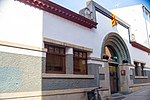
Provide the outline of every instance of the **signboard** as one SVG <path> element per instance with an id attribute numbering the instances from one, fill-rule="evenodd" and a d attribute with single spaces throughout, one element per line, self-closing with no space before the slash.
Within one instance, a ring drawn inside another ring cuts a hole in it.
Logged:
<path id="1" fill-rule="evenodd" d="M 125 76 L 126 74 L 126 70 L 121 70 L 121 76 Z"/>

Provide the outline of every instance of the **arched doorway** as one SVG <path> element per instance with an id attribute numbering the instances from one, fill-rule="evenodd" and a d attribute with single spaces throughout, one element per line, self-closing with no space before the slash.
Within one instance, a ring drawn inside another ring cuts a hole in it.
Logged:
<path id="1" fill-rule="evenodd" d="M 110 85 L 111 93 L 115 93 L 119 91 L 119 68 L 118 70 L 119 66 L 117 65 L 122 64 L 122 61 L 126 59 L 127 59 L 129 63 L 131 62 L 130 57 L 130 55 L 127 47 L 124 41 L 120 35 L 116 33 L 109 33 L 104 39 L 103 41 L 101 53 L 101 57 L 103 57 L 104 54 L 107 54 L 109 57 L 108 61 L 109 60 L 108 64 L 109 62 L 109 69 L 110 81 Z"/>
<path id="2" fill-rule="evenodd" d="M 106 46 L 109 50 L 114 52 L 115 55 L 116 53 L 117 58 L 118 56 L 117 62 L 120 64 L 123 62 L 121 61 L 127 59 L 130 64 L 131 62 L 130 55 L 127 47 L 124 41 L 120 35 L 116 33 L 108 33 L 110 34 L 106 35 L 103 41 L 102 45 L 101 54 L 101 58 L 106 52 L 105 51 L 106 47 L 105 49 Z"/>

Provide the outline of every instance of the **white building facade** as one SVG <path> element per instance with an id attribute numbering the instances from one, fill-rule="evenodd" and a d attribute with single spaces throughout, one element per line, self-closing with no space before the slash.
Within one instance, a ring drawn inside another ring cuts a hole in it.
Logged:
<path id="1" fill-rule="evenodd" d="M 50 1 L 44 0 L 15 0 L 17 1 L 9 0 L 2 0 L 0 3 L 3 6 L 0 6 L 0 27 L 1 25 L 0 34 L 1 34 L 0 41 L 0 99 L 8 99 L 12 100 L 16 99 L 29 100 L 54 100 L 86 100 L 87 98 L 86 92 L 91 90 L 97 87 L 101 87 L 100 92 L 103 98 L 109 98 L 110 94 L 119 92 L 126 93 L 135 91 L 141 87 L 149 85 L 149 69 L 150 64 L 149 61 L 150 57 L 148 54 L 150 50 L 146 47 L 140 47 L 141 45 L 130 41 L 130 25 L 129 25 L 117 17 L 115 20 L 119 23 L 112 27 L 112 13 L 93 1 L 87 2 L 87 7 L 80 12 L 84 17 L 58 5 Z"/>
<path id="2" fill-rule="evenodd" d="M 150 29 L 149 31 L 150 27 L 150 21 L 149 12 L 147 8 L 142 5 L 134 5 L 136 6 L 132 6 L 120 8 L 112 10 L 112 12 L 113 12 L 118 16 L 120 17 L 125 21 L 131 25 L 131 30 L 130 28 L 131 34 L 132 35 L 134 35 L 134 40 L 133 38 L 130 40 L 135 41 L 149 48 L 150 47 L 149 44 L 149 39 Z M 133 17 L 129 18 L 127 17 L 131 16 Z M 123 13 L 120 13 L 121 12 Z"/>
<path id="3" fill-rule="evenodd" d="M 134 5 L 136 6 L 132 6 L 121 8 L 115 9 L 111 11 L 117 15 L 117 16 L 121 18 L 125 21 L 130 24 L 130 42 L 132 45 L 133 46 L 131 54 L 135 67 L 132 69 L 134 73 L 135 77 L 133 77 L 133 83 L 140 86 L 140 85 L 143 86 L 150 83 L 149 78 L 149 64 L 150 66 L 149 60 L 150 40 L 150 12 L 145 6 L 141 5 Z M 144 68 L 140 68 L 139 66 L 143 66 Z M 145 71 L 140 71 L 143 70 L 145 69 Z M 136 52 L 133 52 L 134 51 Z"/>

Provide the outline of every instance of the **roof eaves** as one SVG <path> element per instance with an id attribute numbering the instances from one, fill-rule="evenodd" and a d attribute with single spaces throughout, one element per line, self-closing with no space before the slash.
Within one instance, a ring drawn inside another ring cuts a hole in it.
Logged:
<path id="1" fill-rule="evenodd" d="M 79 24 L 86 27 L 91 29 L 92 28 L 96 28 L 96 25 L 99 24 L 91 20 L 76 13 L 57 4 L 54 3 L 48 0 L 16 0 L 21 2 L 23 3 L 34 7 L 42 10 L 56 15 L 71 21 Z"/>
<path id="2" fill-rule="evenodd" d="M 139 49 L 148 53 L 150 53 L 150 49 L 147 47 L 140 44 L 135 41 L 132 41 L 130 42 L 132 46 Z"/>

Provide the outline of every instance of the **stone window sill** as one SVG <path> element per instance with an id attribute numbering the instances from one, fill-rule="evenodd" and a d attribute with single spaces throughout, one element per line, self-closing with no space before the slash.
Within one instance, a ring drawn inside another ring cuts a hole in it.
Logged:
<path id="1" fill-rule="evenodd" d="M 94 75 L 82 75 L 68 74 L 51 74 L 43 73 L 42 76 L 42 78 L 47 79 L 52 79 L 50 78 L 55 79 L 53 78 L 62 79 L 94 79 Z"/>
<path id="2" fill-rule="evenodd" d="M 135 79 L 147 79 L 149 77 L 147 76 L 135 76 Z"/>

